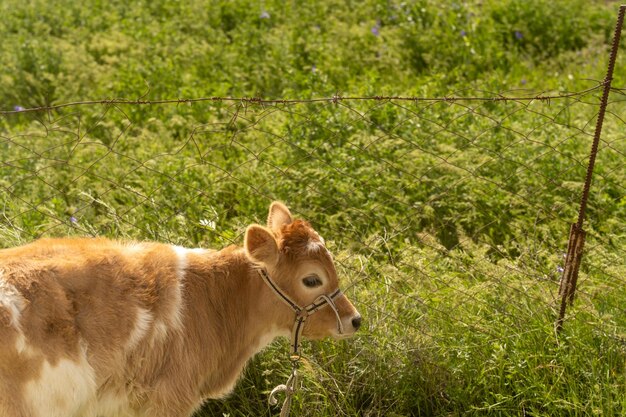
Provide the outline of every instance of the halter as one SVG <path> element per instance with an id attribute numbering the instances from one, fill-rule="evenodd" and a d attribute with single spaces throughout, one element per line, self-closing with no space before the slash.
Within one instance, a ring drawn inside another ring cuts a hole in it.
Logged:
<path id="1" fill-rule="evenodd" d="M 276 285 L 264 268 L 259 268 L 258 271 L 264 281 L 277 296 L 294 311 L 295 315 L 294 323 L 291 334 L 291 348 L 290 359 L 292 363 L 292 372 L 286 384 L 280 385 L 272 390 L 269 397 L 270 406 L 278 404 L 275 396 L 277 392 L 285 391 L 286 397 L 282 407 L 280 417 L 288 417 L 291 404 L 291 399 L 297 388 L 298 377 L 297 372 L 298 365 L 301 358 L 300 348 L 301 338 L 305 322 L 309 316 L 328 305 L 332 309 L 336 316 L 338 333 L 343 335 L 344 331 L 339 313 L 334 301 L 338 297 L 342 294 L 341 290 L 338 288 L 329 295 L 325 294 L 320 295 L 309 305 L 302 307 L 295 302 Z"/>

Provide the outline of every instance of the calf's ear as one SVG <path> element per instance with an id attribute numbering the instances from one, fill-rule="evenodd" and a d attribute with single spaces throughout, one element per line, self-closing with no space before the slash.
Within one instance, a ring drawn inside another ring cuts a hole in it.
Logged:
<path id="1" fill-rule="evenodd" d="M 275 201 L 270 205 L 268 218 L 267 222 L 267 226 L 271 229 L 277 231 L 284 225 L 292 223 L 293 219 L 291 214 L 288 208 L 281 202 Z"/>
<path id="2" fill-rule="evenodd" d="M 254 262 L 272 266 L 276 264 L 278 260 L 278 245 L 272 231 L 260 225 L 250 225 L 247 229 L 245 234 L 244 243 L 245 252 L 249 259 Z"/>

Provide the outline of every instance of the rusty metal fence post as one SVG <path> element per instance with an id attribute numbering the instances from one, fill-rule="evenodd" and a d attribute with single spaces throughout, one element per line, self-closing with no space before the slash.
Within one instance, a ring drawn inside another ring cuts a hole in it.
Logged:
<path id="1" fill-rule="evenodd" d="M 583 229 L 583 224 L 594 167 L 605 114 L 608 101 L 616 58 L 626 9 L 626 5 L 622 5 L 619 9 L 606 76 L 603 82 L 603 93 L 600 103 L 600 107 L 597 119 L 592 147 L 590 153 L 586 176 L 579 210 L 577 223 L 573 224 L 570 229 L 568 248 L 564 270 L 560 282 L 559 295 L 561 299 L 559 313 L 556 325 L 557 333 L 562 329 L 567 305 L 573 303 L 582 256 L 586 233 Z"/>

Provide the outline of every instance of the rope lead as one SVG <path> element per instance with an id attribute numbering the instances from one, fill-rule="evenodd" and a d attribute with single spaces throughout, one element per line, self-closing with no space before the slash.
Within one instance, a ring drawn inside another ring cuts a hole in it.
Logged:
<path id="1" fill-rule="evenodd" d="M 294 361 L 292 371 L 290 376 L 286 383 L 279 385 L 272 390 L 268 398 L 268 402 L 271 406 L 275 406 L 278 402 L 276 398 L 276 394 L 280 392 L 285 392 L 285 399 L 281 408 L 280 417 L 288 417 L 290 413 L 292 402 L 293 397 L 297 389 L 298 379 L 297 366 L 298 368 L 298 361 Z"/>

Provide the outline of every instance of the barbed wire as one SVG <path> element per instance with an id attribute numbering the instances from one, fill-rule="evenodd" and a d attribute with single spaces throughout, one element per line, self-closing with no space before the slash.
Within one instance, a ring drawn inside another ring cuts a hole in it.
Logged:
<path id="1" fill-rule="evenodd" d="M 333 103 L 365 101 L 388 102 L 444 102 L 448 103 L 480 101 L 493 102 L 521 101 L 528 102 L 547 102 L 554 100 L 583 96 L 600 89 L 605 85 L 607 81 L 597 82 L 596 85 L 584 90 L 572 92 L 531 94 L 527 96 L 508 96 L 501 94 L 486 97 L 476 96 L 459 96 L 453 95 L 441 97 L 395 96 L 346 96 L 336 95 L 332 97 L 301 99 L 269 99 L 257 97 L 221 97 L 217 96 L 193 98 L 159 99 L 152 100 L 119 98 L 77 101 L 52 105 L 29 108 L 22 108 L 10 110 L 0 110 L 0 115 L 6 115 L 47 112 L 72 107 L 99 105 L 141 105 L 188 104 L 208 102 L 216 102 L 231 103 L 243 105 L 262 105 L 301 104 Z M 623 88 L 614 90 L 622 92 Z"/>

